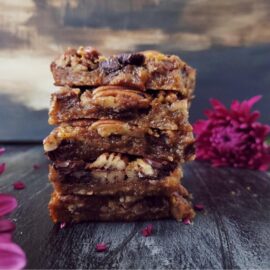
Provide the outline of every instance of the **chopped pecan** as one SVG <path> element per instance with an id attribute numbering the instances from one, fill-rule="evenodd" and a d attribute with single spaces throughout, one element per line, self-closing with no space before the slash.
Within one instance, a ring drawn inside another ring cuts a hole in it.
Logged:
<path id="1" fill-rule="evenodd" d="M 137 159 L 134 161 L 129 163 L 127 167 L 126 168 L 126 173 L 128 177 L 129 178 L 133 179 L 138 177 L 141 178 L 145 177 L 146 176 L 153 176 L 155 172 L 151 165 L 144 160 L 142 159 Z"/>
<path id="2" fill-rule="evenodd" d="M 105 184 L 108 182 L 110 183 L 114 183 L 118 181 L 123 181 L 125 178 L 125 172 L 120 170 L 121 171 L 115 170 L 106 171 L 98 170 L 93 170 L 91 173 L 93 177 L 102 183 Z"/>

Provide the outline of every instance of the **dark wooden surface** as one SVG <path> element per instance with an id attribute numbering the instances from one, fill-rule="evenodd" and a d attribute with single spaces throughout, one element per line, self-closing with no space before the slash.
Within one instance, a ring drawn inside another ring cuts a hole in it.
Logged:
<path id="1" fill-rule="evenodd" d="M 182 268 L 198 268 L 205 269 L 236 268 L 246 269 L 263 268 L 270 268 L 270 177 L 265 173 L 245 170 L 227 169 L 214 169 L 203 163 L 193 162 L 185 166 L 184 184 L 193 193 L 194 202 L 204 203 L 206 211 L 197 215 L 193 225 L 188 226 L 172 220 L 166 220 L 152 222 L 154 226 L 154 234 L 146 239 L 139 232 L 148 222 L 120 223 L 87 223 L 71 226 L 60 230 L 58 226 L 53 225 L 48 215 L 47 206 L 50 195 L 52 189 L 47 179 L 47 162 L 43 154 L 42 146 L 36 145 L 25 145 L 23 146 L 8 146 L 6 154 L 1 157 L 1 162 L 6 162 L 7 169 L 4 174 L 0 176 L 0 193 L 12 193 L 18 200 L 19 206 L 12 217 L 16 223 L 15 240 L 26 252 L 28 259 L 27 268 L 84 268 L 101 269 L 110 268 L 121 269 L 138 268 L 142 269 L 169 268 L 177 269 Z M 108 252 L 102 253 L 95 253 L 95 244 L 102 241 L 107 242 L 110 246 Z M 26 184 L 26 189 L 19 191 L 13 190 L 12 183 L 17 180 L 23 180 Z M 32 166 L 35 162 L 41 164 L 41 169 L 33 170 Z"/>

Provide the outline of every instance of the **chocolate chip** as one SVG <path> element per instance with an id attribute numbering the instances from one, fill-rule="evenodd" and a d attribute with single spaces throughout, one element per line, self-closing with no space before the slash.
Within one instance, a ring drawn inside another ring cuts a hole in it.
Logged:
<path id="1" fill-rule="evenodd" d="M 133 65 L 140 66 L 144 63 L 145 59 L 144 55 L 139 53 L 124 53 L 117 56 L 117 57 L 120 63 L 125 66 L 126 65 Z"/>
<path id="2" fill-rule="evenodd" d="M 100 53 L 94 48 L 89 46 L 90 47 L 85 47 L 85 57 L 86 59 L 95 60 L 99 57 Z"/>
<path id="3" fill-rule="evenodd" d="M 121 65 L 118 60 L 117 58 L 109 58 L 109 59 L 100 63 L 100 67 L 107 73 L 115 72 L 116 71 L 120 69 L 121 69 Z"/>

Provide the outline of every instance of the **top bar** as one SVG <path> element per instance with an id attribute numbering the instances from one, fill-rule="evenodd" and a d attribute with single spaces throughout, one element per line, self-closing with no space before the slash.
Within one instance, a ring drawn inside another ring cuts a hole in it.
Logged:
<path id="1" fill-rule="evenodd" d="M 150 89 L 151 90 L 174 90 L 180 92 L 185 97 L 191 97 L 195 84 L 195 77 L 196 73 L 194 69 L 189 66 L 178 57 L 174 55 L 166 55 L 156 51 L 145 51 L 133 53 L 125 53 L 106 57 L 102 55 L 95 49 L 91 47 L 79 47 L 77 50 L 73 48 L 68 49 L 59 57 L 52 62 L 51 66 L 51 70 L 55 81 L 55 85 L 60 86 L 67 85 L 73 87 L 84 87 L 82 86 L 94 87 L 108 85 L 114 85 L 132 87 L 142 90 Z"/>

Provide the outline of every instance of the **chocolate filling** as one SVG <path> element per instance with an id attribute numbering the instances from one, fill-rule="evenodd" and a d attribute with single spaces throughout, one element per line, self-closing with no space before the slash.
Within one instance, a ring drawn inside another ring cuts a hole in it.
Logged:
<path id="1" fill-rule="evenodd" d="M 116 170 L 108 169 L 95 169 L 91 170 L 86 168 L 87 163 L 81 160 L 80 161 L 72 160 L 60 162 L 55 162 L 53 165 L 54 169 L 58 171 L 59 177 L 60 182 L 79 183 L 90 183 L 93 181 L 93 177 L 92 172 L 107 172 L 109 173 Z M 171 172 L 175 170 L 178 164 L 165 161 L 159 161 L 147 159 L 145 160 L 151 165 L 155 172 L 154 176 L 140 175 L 140 181 L 159 180 L 164 179 L 164 177 L 169 176 Z M 136 157 L 130 157 L 130 161 Z M 125 181 L 127 179 L 127 175 L 126 177 Z"/>

